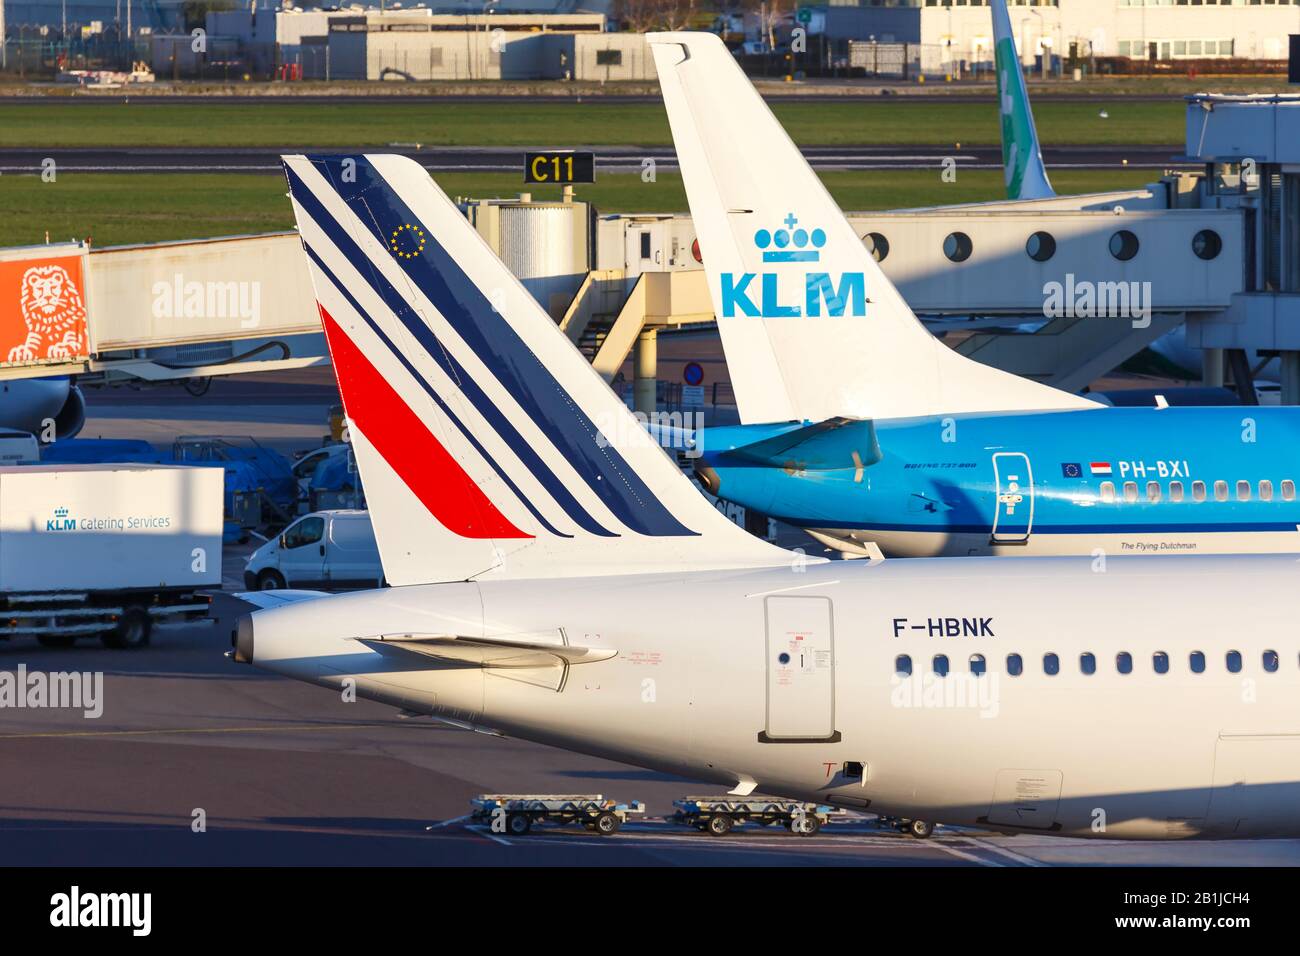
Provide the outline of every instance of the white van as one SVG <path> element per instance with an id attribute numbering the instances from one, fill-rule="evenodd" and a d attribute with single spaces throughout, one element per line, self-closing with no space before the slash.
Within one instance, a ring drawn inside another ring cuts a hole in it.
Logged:
<path id="1" fill-rule="evenodd" d="M 383 574 L 380 558 L 368 512 L 357 510 L 332 510 L 311 513 L 295 520 L 276 538 L 265 543 L 250 556 L 244 572 L 245 586 L 251 590 L 274 590 L 288 588 L 335 590 L 374 588 L 383 585 Z"/>

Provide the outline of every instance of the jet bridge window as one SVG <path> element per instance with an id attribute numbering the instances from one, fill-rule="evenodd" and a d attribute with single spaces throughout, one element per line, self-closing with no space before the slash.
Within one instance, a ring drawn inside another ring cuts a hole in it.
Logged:
<path id="1" fill-rule="evenodd" d="M 1101 483 L 1100 490 L 1100 494 L 1101 500 L 1105 503 L 1113 503 L 1116 499 L 1116 492 L 1114 483 L 1109 481 Z"/>
<path id="2" fill-rule="evenodd" d="M 944 255 L 951 261 L 955 263 L 963 262 L 970 258 L 973 251 L 973 244 L 971 239 L 967 234 L 960 232 L 953 232 L 946 237 L 943 244 Z"/>
<path id="3" fill-rule="evenodd" d="M 1137 482 L 1129 481 L 1123 484 L 1124 499 L 1126 503 L 1137 503 L 1139 496 Z"/>
<path id="4" fill-rule="evenodd" d="M 1229 498 L 1228 482 L 1221 480 L 1217 480 L 1214 485 L 1214 490 L 1215 500 L 1219 502 L 1226 502 Z"/>
<path id="5" fill-rule="evenodd" d="M 1245 480 L 1239 480 L 1236 484 L 1236 493 L 1238 501 L 1250 501 L 1252 494 L 1252 487 L 1250 482 Z"/>
<path id="6" fill-rule="evenodd" d="M 1242 669 L 1242 655 L 1237 651 L 1233 650 L 1226 653 L 1226 664 L 1227 668 L 1230 673 L 1239 673 Z"/>
<path id="7" fill-rule="evenodd" d="M 1222 240 L 1218 233 L 1213 230 L 1207 229 L 1197 232 L 1193 238 L 1192 247 L 1195 255 L 1202 260 L 1209 261 L 1218 257 L 1222 250 L 1223 246 Z"/>
<path id="8" fill-rule="evenodd" d="M 1148 481 L 1146 489 L 1147 502 L 1152 503 L 1159 503 L 1162 498 L 1162 485 L 1157 481 Z"/>
<path id="9" fill-rule="evenodd" d="M 1023 672 L 1023 661 L 1021 655 L 1013 653 L 1007 655 L 1006 662 L 1007 673 L 1013 677 L 1019 677 Z"/>
<path id="10" fill-rule="evenodd" d="M 1174 481 L 1170 483 L 1169 493 L 1170 501 L 1176 503 L 1184 501 L 1184 487 L 1181 481 Z"/>
<path id="11" fill-rule="evenodd" d="M 1295 499 L 1295 484 L 1293 480 L 1282 480 L 1281 488 L 1282 496 L 1285 501 L 1291 501 Z"/>
<path id="12" fill-rule="evenodd" d="M 1095 655 L 1089 652 L 1085 652 L 1080 655 L 1080 668 L 1083 674 L 1088 675 L 1094 674 L 1096 670 L 1096 660 Z"/>
<path id="13" fill-rule="evenodd" d="M 1043 658 L 1043 662 L 1044 672 L 1050 676 L 1054 676 L 1058 674 L 1060 669 L 1059 658 L 1055 653 L 1046 653 Z"/>
<path id="14" fill-rule="evenodd" d="M 1191 671 L 1198 674 L 1204 672 L 1206 664 L 1205 653 L 1198 651 L 1192 651 L 1189 656 L 1189 663 Z"/>
<path id="15" fill-rule="evenodd" d="M 1169 657 L 1167 653 L 1162 651 L 1158 651 L 1153 654 L 1153 665 L 1154 669 L 1157 674 L 1166 674 L 1169 670 Z"/>
<path id="16" fill-rule="evenodd" d="M 1261 501 L 1267 502 L 1272 501 L 1274 494 L 1273 484 L 1271 480 L 1264 479 L 1259 482 L 1259 497 Z"/>
<path id="17" fill-rule="evenodd" d="M 969 659 L 970 672 L 977 677 L 983 675 L 986 671 L 987 667 L 985 657 L 980 654 L 972 654 Z"/>
<path id="18" fill-rule="evenodd" d="M 1116 663 L 1117 669 L 1120 674 L 1128 674 L 1132 672 L 1133 666 L 1133 662 L 1131 654 L 1127 652 L 1119 652 L 1116 657 Z"/>
<path id="19" fill-rule="evenodd" d="M 1032 234 L 1029 238 L 1026 245 L 1026 252 L 1031 259 L 1038 262 L 1046 262 L 1052 259 L 1057 250 L 1057 242 L 1051 234 L 1043 231 L 1039 231 Z"/>
<path id="20" fill-rule="evenodd" d="M 910 677 L 912 673 L 912 662 L 909 655 L 900 655 L 896 657 L 895 666 L 895 675 L 902 677 Z"/>
<path id="21" fill-rule="evenodd" d="M 883 234 L 876 232 L 869 232 L 862 240 L 875 262 L 882 262 L 888 257 L 890 250 L 890 244 L 888 240 Z"/>
<path id="22" fill-rule="evenodd" d="M 1112 235 L 1109 244 L 1109 248 L 1113 257 L 1120 261 L 1131 261 L 1138 253 L 1140 244 L 1137 236 L 1131 230 L 1120 230 Z"/>
<path id="23" fill-rule="evenodd" d="M 1193 482 L 1192 491 L 1192 497 L 1195 502 L 1202 502 L 1206 500 L 1206 486 L 1204 481 L 1197 480 Z"/>
<path id="24" fill-rule="evenodd" d="M 935 655 L 932 662 L 933 671 L 937 676 L 946 677 L 949 672 L 949 662 L 946 655 Z"/>
<path id="25" fill-rule="evenodd" d="M 1262 655 L 1262 659 L 1263 669 L 1269 673 L 1273 673 L 1277 671 L 1279 667 L 1279 656 L 1277 652 L 1273 650 L 1265 650 Z"/>

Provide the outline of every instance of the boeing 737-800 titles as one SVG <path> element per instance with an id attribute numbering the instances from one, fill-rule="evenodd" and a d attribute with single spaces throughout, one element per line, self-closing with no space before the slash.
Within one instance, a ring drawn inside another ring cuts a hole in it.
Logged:
<path id="1" fill-rule="evenodd" d="M 706 502 L 415 161 L 395 156 L 287 157 L 284 165 L 390 589 L 339 596 L 279 592 L 236 625 L 235 658 L 298 679 L 517 737 L 726 785 L 919 819 L 1066 835 L 1120 838 L 1300 836 L 1300 646 L 1295 635 L 1297 567 L 1279 557 L 1113 558 L 1102 568 L 1089 558 L 830 562 L 804 559 L 748 536 Z M 692 71 L 695 36 L 656 38 L 661 70 Z"/>
<path id="2" fill-rule="evenodd" d="M 709 34 L 661 34 L 650 38 L 742 423 L 700 432 L 699 476 L 711 493 L 807 529 L 825 543 L 850 554 L 866 554 L 872 542 L 900 556 L 1131 553 L 1173 554 L 1299 551 L 1300 416 L 1292 408 L 1186 408 L 1114 409 L 978 363 L 944 346 L 921 325 L 719 39 Z M 1015 129 L 1034 133 L 1021 83 L 1003 81 Z M 1016 167 L 1016 178 L 1046 183 L 1035 138 L 1012 155 L 1033 160 Z M 998 64 L 1008 74 L 1017 70 L 1009 34 L 999 37 Z M 1195 268 L 1191 233 L 1181 263 L 1167 260 L 1161 268 Z"/>

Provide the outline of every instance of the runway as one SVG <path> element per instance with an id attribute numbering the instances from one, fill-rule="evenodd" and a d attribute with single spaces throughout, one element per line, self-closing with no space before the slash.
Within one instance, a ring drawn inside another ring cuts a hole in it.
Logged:
<path id="1" fill-rule="evenodd" d="M 53 157 L 60 172 L 107 172 L 112 173 L 219 172 L 281 174 L 280 154 L 305 152 L 302 146 L 288 145 L 272 148 L 158 148 L 140 149 L 70 148 L 66 149 L 0 148 L 0 174 L 40 173 L 43 161 Z M 802 151 L 814 168 L 827 170 L 941 169 L 947 159 L 955 159 L 959 169 L 1002 169 L 1000 146 L 961 146 L 952 143 L 927 146 L 876 146 L 811 147 Z M 518 148 L 425 146 L 414 143 L 394 143 L 381 146 L 332 147 L 316 150 L 333 154 L 375 152 L 396 153 L 413 157 L 432 172 L 495 172 L 523 174 L 524 151 Z M 1044 150 L 1044 160 L 1051 169 L 1115 169 L 1127 167 L 1165 168 L 1178 165 L 1177 148 L 1166 145 L 1131 146 L 1060 146 Z M 676 170 L 678 161 L 671 147 L 595 147 L 597 173 L 641 173 L 645 159 L 652 159 L 660 170 Z"/>

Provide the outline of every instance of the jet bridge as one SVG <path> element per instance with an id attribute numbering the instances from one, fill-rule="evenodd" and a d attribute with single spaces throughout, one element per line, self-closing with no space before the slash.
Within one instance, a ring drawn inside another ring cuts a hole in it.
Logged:
<path id="1" fill-rule="evenodd" d="M 1146 189 L 1024 202 L 1002 202 L 848 215 L 860 237 L 914 311 L 971 358 L 1071 391 L 1080 390 L 1183 322 L 1222 313 L 1242 290 L 1248 246 L 1242 211 L 1228 208 L 1175 208 L 1194 186 L 1189 177 L 1173 176 Z M 574 324 L 609 377 L 622 365 L 643 330 L 709 320 L 712 308 L 701 268 L 701 254 L 689 216 L 607 216 L 600 221 L 597 264 L 604 295 L 588 319 Z M 630 292 L 654 275 L 666 275 L 667 297 L 640 304 Z M 637 381 L 654 378 L 654 367 L 639 354 L 633 358 Z M 621 281 L 627 298 L 621 304 L 611 292 Z"/>
<path id="2" fill-rule="evenodd" d="M 308 274 L 296 232 L 92 249 L 80 242 L 0 251 L 0 326 L 6 339 L 0 352 L 0 379 L 71 375 L 108 380 L 130 377 L 152 381 L 300 367 L 325 362 L 325 349 Z M 63 338 L 76 344 L 71 349 L 51 340 L 38 342 L 34 348 L 18 349 L 39 328 L 56 321 L 77 326 Z M 35 302 L 33 289 L 46 296 Z"/>

